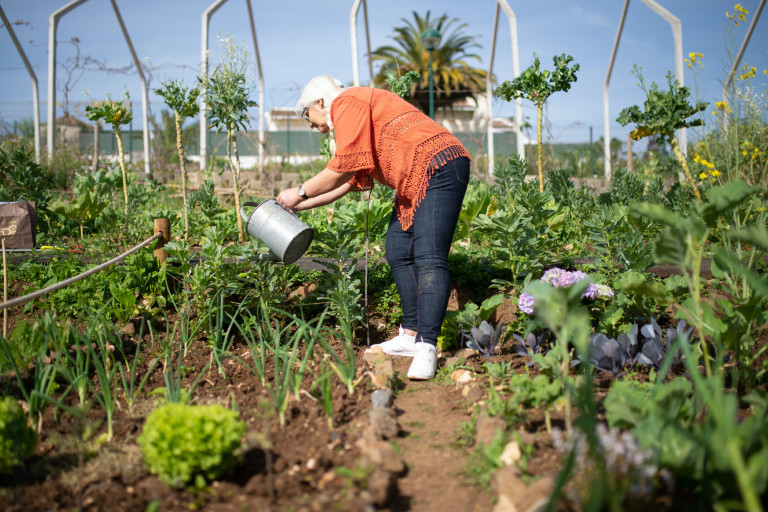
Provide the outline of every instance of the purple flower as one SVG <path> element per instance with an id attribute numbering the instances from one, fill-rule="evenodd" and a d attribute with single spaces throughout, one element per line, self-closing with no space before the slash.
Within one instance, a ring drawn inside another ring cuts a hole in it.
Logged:
<path id="1" fill-rule="evenodd" d="M 614 292 L 609 286 L 601 284 L 596 284 L 590 283 L 586 291 L 581 296 L 589 299 L 604 298 L 609 298 L 614 296 Z"/>
<path id="2" fill-rule="evenodd" d="M 564 275 L 569 273 L 563 269 L 555 267 L 546 271 L 542 277 L 541 281 L 552 285 L 557 286 L 555 283 Z"/>
<path id="3" fill-rule="evenodd" d="M 529 315 L 533 315 L 534 311 L 534 297 L 530 294 L 524 292 L 519 296 L 518 303 L 518 308 L 525 313 Z"/>
<path id="4" fill-rule="evenodd" d="M 581 271 L 575 271 L 571 272 L 567 272 L 554 282 L 552 284 L 556 287 L 569 287 L 576 283 L 588 278 L 587 274 Z"/>

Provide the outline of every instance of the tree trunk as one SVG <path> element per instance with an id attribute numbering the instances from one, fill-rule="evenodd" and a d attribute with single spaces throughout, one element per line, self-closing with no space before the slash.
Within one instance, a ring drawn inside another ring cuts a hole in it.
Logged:
<path id="1" fill-rule="evenodd" d="M 181 126 L 180 120 L 178 112 L 174 111 L 175 119 L 177 153 L 178 153 L 180 164 L 183 206 L 184 220 L 185 231 L 184 229 L 184 240 L 188 240 L 189 228 L 189 223 L 187 199 L 186 172 L 185 167 L 185 155 L 183 145 Z"/>
<path id="2" fill-rule="evenodd" d="M 236 135 L 233 127 L 232 132 L 232 143 L 235 159 L 235 166 L 232 166 L 235 208 L 238 230 L 238 241 L 242 243 L 244 239 L 243 222 L 240 213 L 240 187 L 239 183 L 240 173 L 240 168 L 239 153 L 237 149 Z"/>
<path id="3" fill-rule="evenodd" d="M 670 144 L 676 158 L 681 165 L 688 181 L 697 200 L 701 201 L 702 199 L 701 195 L 693 179 L 685 157 L 682 153 L 675 135 L 673 133 L 670 138 Z"/>
<path id="4" fill-rule="evenodd" d="M 119 163 L 121 171 L 122 177 L 124 197 L 124 212 L 126 236 L 128 233 L 128 200 L 127 177 L 124 161 L 124 153 L 119 125 L 115 124 L 113 128 L 117 139 Z"/>
<path id="5" fill-rule="evenodd" d="M 542 126 L 543 108 L 543 104 L 537 104 L 537 139 L 538 147 L 537 145 L 538 168 L 539 186 L 540 192 L 544 192 L 543 162 L 542 153 Z"/>

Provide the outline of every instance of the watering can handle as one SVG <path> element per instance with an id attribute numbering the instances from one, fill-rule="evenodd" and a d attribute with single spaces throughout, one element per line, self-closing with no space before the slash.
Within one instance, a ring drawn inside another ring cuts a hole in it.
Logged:
<path id="1" fill-rule="evenodd" d="M 240 210 L 240 214 L 242 218 L 245 222 L 248 222 L 250 216 L 245 214 L 244 207 L 249 206 L 257 207 L 262 203 L 260 203 L 249 201 L 243 203 Z"/>

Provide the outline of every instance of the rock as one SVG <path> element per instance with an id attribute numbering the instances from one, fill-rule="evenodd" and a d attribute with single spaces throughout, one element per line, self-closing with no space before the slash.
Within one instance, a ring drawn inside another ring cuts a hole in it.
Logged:
<path id="1" fill-rule="evenodd" d="M 510 466 L 521 460 L 522 456 L 521 448 L 517 441 L 511 441 L 506 445 L 502 454 L 500 458 L 505 465 Z"/>
<path id="2" fill-rule="evenodd" d="M 466 348 L 465 348 L 458 351 L 454 354 L 454 357 L 456 357 L 460 359 L 464 359 L 466 360 L 472 357 L 478 353 L 477 351 L 472 349 Z"/>
<path id="3" fill-rule="evenodd" d="M 135 336 L 136 328 L 132 321 L 128 321 L 123 327 L 120 332 L 127 335 L 127 336 L 131 337 Z"/>
<path id="4" fill-rule="evenodd" d="M 459 372 L 456 377 L 456 383 L 458 389 L 469 384 L 476 379 L 472 371 L 465 370 L 459 370 L 453 374 Z"/>
<path id="5" fill-rule="evenodd" d="M 390 408 L 393 402 L 393 396 L 391 391 L 387 389 L 377 389 L 371 393 L 371 399 L 373 408 Z"/>
<path id="6" fill-rule="evenodd" d="M 369 413 L 369 418 L 373 433 L 377 439 L 392 439 L 396 438 L 400 429 L 396 418 L 395 411 L 390 408 L 374 408 Z"/>
<path id="7" fill-rule="evenodd" d="M 505 503 L 505 508 L 494 508 L 494 512 L 539 512 L 543 510 L 548 502 L 555 485 L 555 479 L 550 476 L 545 476 L 537 480 L 529 488 L 523 481 L 513 466 L 507 466 L 495 472 L 492 478 L 493 487 L 498 494 L 498 504 Z"/>
<path id="8" fill-rule="evenodd" d="M 385 441 L 360 438 L 356 444 L 362 454 L 367 458 L 381 470 L 390 471 L 396 474 L 401 474 L 405 469 L 405 465 L 403 461 L 389 442 Z"/>
<path id="9" fill-rule="evenodd" d="M 477 418 L 476 429 L 475 442 L 478 443 L 490 444 L 496 436 L 498 431 L 505 432 L 507 428 L 506 421 L 500 418 L 484 415 L 486 414 L 482 414 Z"/>
<path id="10" fill-rule="evenodd" d="M 483 390 L 478 387 L 474 386 L 467 385 L 462 388 L 462 395 L 470 402 L 478 402 L 483 399 L 484 394 Z"/>
<path id="11" fill-rule="evenodd" d="M 371 503 L 379 507 L 384 507 L 397 492 L 397 480 L 392 472 L 376 469 L 368 478 L 368 482 L 367 489 L 370 494 Z"/>

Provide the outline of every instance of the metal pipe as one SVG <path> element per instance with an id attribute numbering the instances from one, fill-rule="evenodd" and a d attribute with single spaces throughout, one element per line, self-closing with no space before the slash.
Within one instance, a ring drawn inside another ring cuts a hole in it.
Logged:
<path id="1" fill-rule="evenodd" d="M 147 81 L 143 71 L 141 63 L 138 58 L 120 12 L 117 5 L 116 0 L 110 0 L 114 11 L 127 44 L 137 70 L 141 82 L 142 96 L 143 136 L 144 152 L 144 160 L 145 176 L 151 177 L 149 153 L 149 134 L 148 111 L 148 90 Z M 133 138 L 131 133 L 131 140 Z"/>
<path id="2" fill-rule="evenodd" d="M 675 75 L 680 86 L 684 85 L 683 51 L 682 48 L 682 25 L 679 19 L 666 9 L 654 0 L 641 0 L 648 6 L 668 22 L 673 32 L 674 43 Z M 687 130 L 683 128 L 678 131 L 679 146 L 683 155 L 687 155 Z"/>
<path id="3" fill-rule="evenodd" d="M 254 21 L 251 0 L 246 0 L 249 16 L 251 31 L 254 47 L 258 73 L 258 93 L 259 99 L 258 103 L 259 113 L 259 142 L 258 151 L 259 169 L 260 173 L 264 173 L 264 155 L 265 151 L 264 130 L 264 105 L 265 99 L 263 74 Z"/>
<path id="4" fill-rule="evenodd" d="M 208 33 L 210 18 L 227 0 L 216 0 L 202 13 L 201 44 L 201 79 L 205 80 L 207 75 L 208 57 Z M 200 92 L 201 101 L 200 112 L 200 147 L 201 169 L 205 169 L 207 162 L 207 106 L 205 100 L 205 88 L 201 83 Z"/>
<path id="5" fill-rule="evenodd" d="M 12 40 L 19 54 L 22 59 L 30 77 L 32 83 L 33 95 L 33 114 L 34 136 L 35 158 L 36 163 L 40 164 L 40 126 L 39 103 L 39 98 L 38 83 L 36 75 L 19 41 L 16 36 L 11 24 L 0 5 L 0 18 L 7 29 Z"/>
<path id="6" fill-rule="evenodd" d="M 603 90 L 603 105 L 604 111 L 603 115 L 604 125 L 604 176 L 606 181 L 610 181 L 612 172 L 611 166 L 610 143 L 609 95 L 609 88 L 610 80 L 618 48 L 621 38 L 630 0 L 625 0 L 611 55 L 605 80 Z"/>
<path id="7" fill-rule="evenodd" d="M 56 71 L 56 51 L 57 47 L 56 38 L 57 27 L 59 19 L 69 12 L 83 3 L 88 0 L 74 0 L 53 12 L 49 17 L 48 63 L 48 90 L 47 121 L 48 125 L 47 138 L 47 161 L 51 164 L 55 150 L 55 113 L 56 93 L 55 89 Z"/>
<path id="8" fill-rule="evenodd" d="M 722 99 L 723 102 L 727 103 L 728 93 L 729 88 L 738 67 L 760 16 L 766 1 L 767 0 L 761 0 L 756 9 L 753 19 L 750 24 L 735 59 L 723 88 Z M 727 129 L 728 123 L 728 117 L 725 108 L 722 113 L 722 119 L 723 127 Z"/>
<path id="9" fill-rule="evenodd" d="M 488 97 L 489 120 L 488 135 L 488 171 L 489 175 L 493 175 L 494 160 L 494 146 L 492 132 L 492 97 L 491 88 L 493 65 L 493 56 L 495 52 L 496 38 L 500 8 L 504 10 L 505 15 L 507 16 L 510 27 L 510 34 L 513 65 L 513 74 L 515 78 L 520 75 L 520 71 L 517 30 L 516 15 L 506 0 L 496 0 L 496 7 L 494 19 L 492 47 L 491 50 L 491 57 L 488 74 L 486 81 L 486 93 Z M 517 152 L 519 157 L 524 159 L 525 155 L 525 150 L 522 132 L 522 99 L 518 97 L 515 101 L 515 121 Z"/>
<path id="10" fill-rule="evenodd" d="M 374 77 L 372 63 L 372 59 L 371 46 L 369 25 L 368 20 L 367 5 L 367 1 L 363 0 L 362 5 L 363 7 L 364 23 L 366 34 L 366 41 L 368 56 L 368 65 L 370 78 L 369 82 L 369 86 L 372 87 L 374 86 Z"/>
<path id="11" fill-rule="evenodd" d="M 359 59 L 359 55 L 357 43 L 357 14 L 362 0 L 354 0 L 353 6 L 350 12 L 350 30 L 353 71 L 353 86 L 360 86 Z"/>

